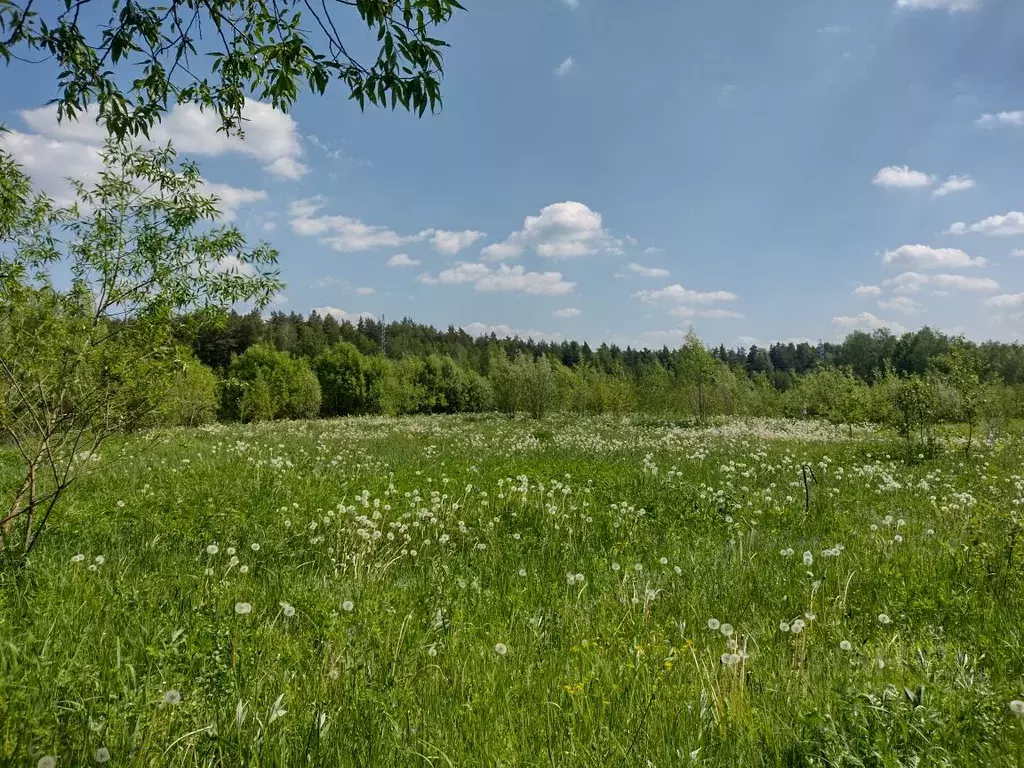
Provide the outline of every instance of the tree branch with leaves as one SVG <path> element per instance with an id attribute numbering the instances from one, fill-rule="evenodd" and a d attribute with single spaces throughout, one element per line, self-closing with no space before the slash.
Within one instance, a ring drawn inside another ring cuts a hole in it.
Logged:
<path id="1" fill-rule="evenodd" d="M 276 252 L 264 243 L 250 249 L 237 227 L 218 225 L 216 199 L 201 194 L 202 180 L 194 163 L 179 163 L 172 148 L 140 150 L 109 141 L 103 153 L 104 170 L 93 185 L 74 183 L 77 199 L 73 206 L 59 207 L 43 195 L 31 196 L 29 180 L 13 159 L 0 153 L 0 198 L 6 205 L 0 217 L 0 434 L 21 462 L 22 478 L 5 512 L 0 507 L 0 548 L 7 553 L 32 551 L 64 491 L 96 461 L 103 443 L 113 435 L 149 426 L 174 378 L 170 374 L 185 364 L 174 336 L 176 317 L 186 311 L 208 322 L 237 302 L 249 302 L 261 309 L 282 286 L 276 267 Z"/>
<path id="2" fill-rule="evenodd" d="M 193 103 L 217 111 L 223 131 L 240 132 L 246 95 L 253 95 L 286 112 L 304 89 L 323 95 L 332 81 L 341 81 L 362 109 L 367 104 L 404 108 L 420 114 L 441 108 L 442 54 L 448 43 L 433 36 L 463 6 L 456 0 L 166 0 L 160 4 L 123 0 L 0 0 L 0 59 L 34 63 L 52 61 L 59 69 L 56 98 L 59 119 L 73 118 L 95 101 L 108 131 L 115 137 L 145 135 L 174 103 Z M 360 31 L 380 48 L 371 63 L 351 55 L 349 35 Z M 135 75 L 126 83 L 118 70 Z"/>

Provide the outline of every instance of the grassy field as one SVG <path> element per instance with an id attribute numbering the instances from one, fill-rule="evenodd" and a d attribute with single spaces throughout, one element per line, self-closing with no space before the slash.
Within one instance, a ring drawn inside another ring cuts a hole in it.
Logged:
<path id="1" fill-rule="evenodd" d="M 100 470 L 77 485 L 26 569 L 0 572 L 0 765 L 86 766 L 105 759 L 117 766 L 315 765 L 320 766 L 837 766 L 1024 765 L 1024 719 L 1014 701 L 1024 698 L 1024 595 L 1017 539 L 1024 495 L 1024 442 L 1011 436 L 980 447 L 968 462 L 954 445 L 936 459 L 905 462 L 890 437 L 800 422 L 745 422 L 699 431 L 656 422 L 588 420 L 538 422 L 438 417 L 323 421 L 199 429 L 108 445 Z M 0 488 L 14 486 L 13 458 L 0 456 Z"/>

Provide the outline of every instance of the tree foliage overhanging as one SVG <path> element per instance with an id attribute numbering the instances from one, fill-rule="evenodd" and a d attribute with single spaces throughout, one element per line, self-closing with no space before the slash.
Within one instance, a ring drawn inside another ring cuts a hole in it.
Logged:
<path id="1" fill-rule="evenodd" d="M 115 137 L 145 135 L 174 103 L 193 103 L 216 111 L 224 131 L 239 131 L 246 95 L 253 95 L 286 112 L 303 89 L 324 95 L 332 81 L 340 81 L 358 105 L 400 106 L 420 114 L 441 107 L 442 54 L 448 43 L 433 36 L 462 7 L 457 0 L 169 0 L 158 4 L 127 0 L 0 0 L 0 60 L 32 63 L 51 62 L 59 69 L 56 98 L 59 119 L 74 117 L 95 101 L 107 130 Z M 367 44 L 378 50 L 367 58 L 355 53 Z"/>

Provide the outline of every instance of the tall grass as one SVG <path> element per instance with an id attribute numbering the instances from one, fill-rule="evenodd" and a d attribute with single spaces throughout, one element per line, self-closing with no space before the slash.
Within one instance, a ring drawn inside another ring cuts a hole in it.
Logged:
<path id="1" fill-rule="evenodd" d="M 883 436 L 796 422 L 751 422 L 703 431 L 629 420 L 511 421 L 495 418 L 434 417 L 303 422 L 174 432 L 151 447 L 130 439 L 108 449 L 103 471 L 82 480 L 25 569 L 0 573 L 0 765 L 34 765 L 46 755 L 67 766 L 89 765 L 109 751 L 111 765 L 523 766 L 1024 765 L 1024 720 L 1010 706 L 1024 696 L 1021 567 L 1015 536 L 1024 493 L 1022 441 L 1005 437 L 967 462 L 955 451 L 908 465 Z"/>

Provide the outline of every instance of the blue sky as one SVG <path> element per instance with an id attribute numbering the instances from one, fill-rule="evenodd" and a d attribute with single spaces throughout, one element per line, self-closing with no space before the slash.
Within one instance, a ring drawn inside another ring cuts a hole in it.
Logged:
<path id="1" fill-rule="evenodd" d="M 360 110 L 336 87 L 325 97 L 303 96 L 288 117 L 254 102 L 244 143 L 213 134 L 213 119 L 179 107 L 159 132 L 196 160 L 227 212 L 252 238 L 265 238 L 279 249 L 286 286 L 278 307 L 305 313 L 318 307 L 344 318 L 366 313 L 470 329 L 659 346 L 677 344 L 691 325 L 708 344 L 840 337 L 854 328 L 916 328 L 925 324 L 978 338 L 1015 339 L 1024 327 L 1024 5 L 1010 0 L 727 0 L 682 3 L 665 0 L 519 0 L 514 3 L 472 2 L 440 35 L 448 40 L 443 113 L 421 119 L 399 112 Z M 67 194 L 60 177 L 94 173 L 98 128 L 86 122 L 57 125 L 45 102 L 54 95 L 52 70 L 17 64 L 3 72 L 0 118 L 13 132 L 0 140 L 53 195 Z"/>

